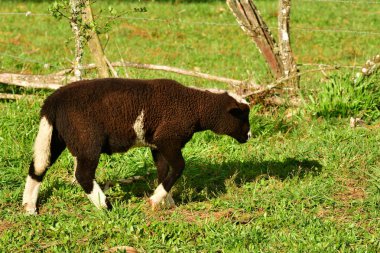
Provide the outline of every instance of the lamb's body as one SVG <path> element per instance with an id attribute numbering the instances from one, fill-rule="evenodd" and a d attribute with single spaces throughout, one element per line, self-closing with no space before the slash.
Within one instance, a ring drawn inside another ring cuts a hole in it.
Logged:
<path id="1" fill-rule="evenodd" d="M 160 185 L 150 199 L 153 207 L 157 205 L 167 194 L 175 182 L 181 174 L 185 164 L 180 150 L 191 138 L 195 132 L 209 129 L 220 134 L 227 134 L 244 143 L 248 138 L 249 126 L 248 119 L 249 107 L 242 101 L 238 101 L 226 93 L 220 94 L 189 88 L 171 80 L 98 79 L 78 82 L 66 86 L 58 90 L 46 99 L 41 111 L 41 120 L 39 133 L 36 139 L 34 160 L 31 164 L 23 201 L 28 212 L 35 212 L 38 187 L 47 169 L 58 157 L 66 146 L 78 162 L 75 175 L 79 183 L 97 207 L 106 207 L 105 196 L 95 181 L 95 170 L 101 153 L 111 154 L 117 152 L 124 152 L 134 146 L 149 146 L 152 150 L 153 157 L 157 166 Z"/>

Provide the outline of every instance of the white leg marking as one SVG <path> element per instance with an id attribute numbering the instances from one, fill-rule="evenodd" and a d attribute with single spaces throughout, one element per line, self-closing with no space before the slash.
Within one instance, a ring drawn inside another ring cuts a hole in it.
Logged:
<path id="1" fill-rule="evenodd" d="M 156 189 L 154 192 L 154 193 L 150 198 L 153 209 L 154 207 L 154 206 L 158 204 L 162 201 L 164 197 L 166 197 L 168 193 L 164 188 L 162 184 L 160 184 Z"/>
<path id="2" fill-rule="evenodd" d="M 37 211 L 36 205 L 38 196 L 39 188 L 41 184 L 41 182 L 39 182 L 28 176 L 26 180 L 26 183 L 23 195 L 23 199 L 22 204 L 27 214 L 36 214 L 36 209 Z"/>
<path id="3" fill-rule="evenodd" d="M 34 145 L 34 162 L 35 174 L 38 175 L 42 175 L 48 166 L 49 165 L 50 157 L 50 146 L 53 128 L 49 123 L 45 117 L 42 117 L 39 127 L 39 131 L 36 138 Z"/>
<path id="4" fill-rule="evenodd" d="M 91 201 L 98 209 L 107 208 L 106 200 L 106 196 L 105 195 L 99 186 L 96 181 L 93 181 L 93 189 L 90 194 L 87 195 L 88 197 Z"/>

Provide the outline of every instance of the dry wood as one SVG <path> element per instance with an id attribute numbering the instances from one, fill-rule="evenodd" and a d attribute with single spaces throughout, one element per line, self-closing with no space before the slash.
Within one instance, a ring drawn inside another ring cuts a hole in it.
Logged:
<path id="1" fill-rule="evenodd" d="M 290 79 L 296 77 L 294 76 L 299 77 L 305 74 L 315 73 L 316 72 L 320 72 L 321 70 L 326 71 L 332 71 L 337 70 L 340 68 L 337 66 L 334 66 L 326 68 L 321 69 L 321 68 L 309 70 L 301 72 L 299 72 L 295 75 L 286 78 L 282 78 L 270 84 L 261 86 L 261 88 L 256 90 L 255 91 L 244 94 L 243 97 L 247 97 L 261 93 L 266 92 L 279 86 L 280 84 L 285 82 Z"/>
<path id="2" fill-rule="evenodd" d="M 192 76 L 201 78 L 209 80 L 221 82 L 229 84 L 234 87 L 238 87 L 242 85 L 246 85 L 250 88 L 256 89 L 261 87 L 261 86 L 251 82 L 232 79 L 213 75 L 203 73 L 196 71 L 186 70 L 174 67 L 164 66 L 162 65 L 144 64 L 128 62 L 115 62 L 111 65 L 117 67 L 123 67 L 123 66 L 143 69 L 158 70 L 176 73 L 184 75 Z"/>
<path id="3" fill-rule="evenodd" d="M 282 62 L 284 70 L 283 77 L 287 78 L 294 76 L 294 78 L 290 78 L 288 81 L 289 84 L 294 87 L 298 87 L 299 83 L 299 79 L 296 75 L 297 71 L 298 73 L 297 67 L 291 47 L 290 42 L 290 37 L 289 24 L 290 18 L 291 0 L 279 0 L 279 11 L 278 22 L 279 34 L 279 40 L 280 58 Z"/>
<path id="4" fill-rule="evenodd" d="M 110 64 L 114 67 L 130 67 L 142 69 L 154 70 L 158 70 L 162 71 L 171 72 L 184 75 L 192 76 L 209 80 L 226 83 L 231 85 L 232 87 L 237 88 L 243 85 L 250 89 L 259 89 L 263 87 L 250 81 L 245 81 L 239 80 L 223 77 L 207 74 L 201 72 L 181 69 L 179 68 L 161 65 L 147 64 L 128 62 L 122 61 L 124 62 L 115 62 Z M 96 68 L 95 64 L 89 64 L 81 67 L 83 69 L 91 69 Z M 70 72 L 70 68 L 59 72 L 60 73 L 66 73 Z"/>
<path id="5" fill-rule="evenodd" d="M 31 88 L 46 89 L 50 89 L 54 90 L 59 88 L 67 81 L 71 81 L 70 79 L 66 81 L 66 78 L 62 76 L 48 75 L 27 75 L 17 74 L 5 73 L 1 73 L 0 76 L 0 83 L 5 83 L 10 85 L 14 85 L 24 87 Z"/>
<path id="6" fill-rule="evenodd" d="M 97 67 L 98 73 L 100 78 L 105 78 L 110 77 L 110 74 L 106 59 L 104 53 L 104 51 L 98 36 L 95 29 L 94 24 L 93 16 L 91 7 L 90 2 L 89 0 L 85 0 L 85 6 L 83 16 L 84 22 L 88 24 L 88 26 L 92 28 L 86 31 L 88 36 L 89 36 L 88 43 L 89 48 L 91 53 L 91 57 L 92 57 Z M 117 75 L 115 77 L 115 72 L 114 74 L 115 78 Z"/>
<path id="7" fill-rule="evenodd" d="M 109 68 L 109 69 L 112 73 L 114 77 L 118 77 L 118 75 L 116 71 L 113 67 L 111 63 L 105 55 L 104 57 L 105 62 L 106 60 L 107 65 Z"/>
<path id="8" fill-rule="evenodd" d="M 227 4 L 235 16 L 242 29 L 252 38 L 260 51 L 269 65 L 273 75 L 278 79 L 282 77 L 284 72 L 284 68 L 282 62 L 280 58 L 279 51 L 274 40 L 272 35 L 268 27 L 262 18 L 258 10 L 254 4 L 252 0 L 227 0 Z"/>

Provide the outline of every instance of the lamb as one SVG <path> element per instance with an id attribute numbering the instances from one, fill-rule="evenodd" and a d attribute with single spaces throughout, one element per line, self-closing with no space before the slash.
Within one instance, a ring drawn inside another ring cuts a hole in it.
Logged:
<path id="1" fill-rule="evenodd" d="M 159 185 L 148 200 L 153 210 L 164 202 L 173 207 L 175 204 L 169 192 L 182 173 L 185 163 L 181 150 L 192 137 L 195 132 L 206 130 L 211 130 L 217 134 L 224 134 L 232 137 L 241 143 L 245 143 L 250 137 L 249 112 L 248 102 L 236 95 L 226 92 L 202 90 L 186 87 L 175 81 L 163 79 L 148 80 L 108 78 L 104 79 L 84 80 L 73 83 L 59 89 L 52 94 L 45 100 L 41 110 L 39 130 L 34 145 L 34 153 L 27 178 L 22 203 L 27 213 L 32 214 L 38 213 L 36 206 L 40 185 L 47 170 L 56 160 L 66 147 L 75 159 L 75 178 L 96 208 L 112 208 L 95 179 L 95 173 L 101 153 L 111 154 L 118 152 L 127 152 L 130 148 L 144 146 L 150 148 L 157 171 Z"/>

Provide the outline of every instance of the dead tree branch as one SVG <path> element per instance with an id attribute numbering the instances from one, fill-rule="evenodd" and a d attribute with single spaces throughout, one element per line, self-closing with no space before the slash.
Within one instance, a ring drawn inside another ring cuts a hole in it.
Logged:
<path id="1" fill-rule="evenodd" d="M 254 5 L 252 0 L 227 0 L 227 4 L 236 18 L 238 23 L 241 27 L 253 40 L 269 65 L 273 75 L 278 79 L 284 76 L 284 67 L 280 58 L 279 52 L 278 48 L 268 27 L 261 16 L 256 6 Z"/>
<path id="2" fill-rule="evenodd" d="M 228 84 L 235 88 L 237 88 L 244 84 L 247 88 L 252 89 L 259 89 L 263 87 L 250 81 L 245 81 L 239 80 L 223 77 L 207 74 L 201 72 L 181 69 L 179 68 L 161 65 L 147 64 L 128 62 L 123 61 L 121 62 L 115 62 L 111 63 L 111 66 L 116 67 L 130 67 L 134 68 L 143 69 L 163 71 L 175 73 L 185 75 L 196 77 Z M 96 68 L 96 64 L 87 64 L 89 65 L 82 66 L 81 69 L 92 69 Z M 56 73 L 57 74 L 70 73 L 72 69 L 66 69 Z"/>
<path id="3" fill-rule="evenodd" d="M 332 71 L 337 70 L 340 68 L 337 66 L 332 66 L 334 67 L 325 68 L 321 69 L 321 68 L 309 70 L 301 72 L 299 72 L 295 75 L 286 78 L 282 78 L 272 83 L 265 86 L 262 86 L 262 88 L 249 93 L 244 94 L 244 97 L 248 97 L 250 96 L 259 94 L 275 88 L 279 86 L 282 83 L 287 81 L 292 78 L 299 77 L 303 75 L 317 72 L 321 72 L 321 70 L 326 71 Z"/>

